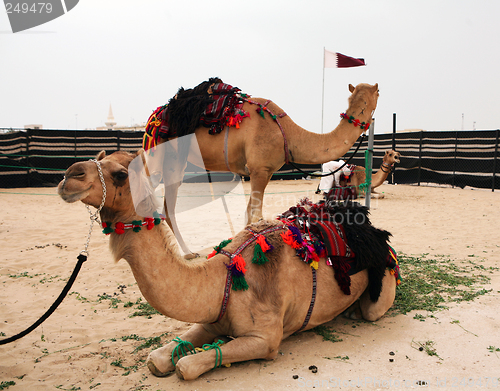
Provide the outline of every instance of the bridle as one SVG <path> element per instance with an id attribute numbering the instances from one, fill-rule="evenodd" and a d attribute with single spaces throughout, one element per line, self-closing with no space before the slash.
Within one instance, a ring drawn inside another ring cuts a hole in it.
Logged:
<path id="1" fill-rule="evenodd" d="M 99 214 L 103 207 L 106 199 L 107 191 L 102 171 L 101 164 L 98 160 L 94 159 L 88 160 L 96 164 L 99 176 L 103 190 L 103 194 L 101 202 L 99 206 L 93 214 L 88 204 L 85 205 L 89 214 L 90 221 L 90 225 L 86 243 L 83 250 L 80 253 L 80 255 L 84 255 L 88 257 L 89 254 L 88 249 L 92 232 L 94 222 L 97 222 L 101 227 L 102 224 L 99 218 Z"/>
<path id="2" fill-rule="evenodd" d="M 18 340 L 35 329 L 49 317 L 54 312 L 65 297 L 71 288 L 81 268 L 82 264 L 86 261 L 89 254 L 88 248 L 94 222 L 97 222 L 102 225 L 99 219 L 99 214 L 104 205 L 106 197 L 106 188 L 100 162 L 95 159 L 91 159 L 97 166 L 99 176 L 103 189 L 103 195 L 101 203 L 95 212 L 92 213 L 88 205 L 86 205 L 90 215 L 90 227 L 86 243 L 84 248 L 77 257 L 78 261 L 72 273 L 62 291 L 58 297 L 49 309 L 35 322 L 29 327 L 23 331 L 11 337 L 0 340 L 0 346 Z"/>
<path id="3" fill-rule="evenodd" d="M 392 172 L 393 168 L 394 170 L 394 165 L 391 165 L 385 162 L 383 162 L 380 168 L 381 168 L 381 169 L 384 173 L 388 173 Z M 384 168 L 384 166 L 387 170 L 387 172 Z"/>

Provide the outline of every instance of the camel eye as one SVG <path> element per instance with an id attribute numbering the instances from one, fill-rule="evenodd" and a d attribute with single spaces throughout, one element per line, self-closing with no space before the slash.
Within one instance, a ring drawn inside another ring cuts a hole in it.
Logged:
<path id="1" fill-rule="evenodd" d="M 128 177 L 128 172 L 126 171 L 118 171 L 114 173 L 113 172 L 113 176 L 115 180 L 122 181 L 126 180 Z"/>

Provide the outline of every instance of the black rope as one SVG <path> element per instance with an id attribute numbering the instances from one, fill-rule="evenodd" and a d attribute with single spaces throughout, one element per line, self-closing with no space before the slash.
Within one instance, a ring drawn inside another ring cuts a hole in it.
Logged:
<path id="1" fill-rule="evenodd" d="M 304 171 L 297 166 L 296 164 L 291 161 L 287 162 L 300 172 L 307 175 L 317 177 L 324 177 L 329 176 L 334 174 L 340 170 L 348 164 L 356 154 L 365 138 L 365 134 L 363 134 L 361 139 L 356 149 L 346 162 L 345 162 L 338 168 L 336 170 L 326 174 L 315 174 L 311 172 L 307 173 L 309 172 Z"/>
<path id="2" fill-rule="evenodd" d="M 23 331 L 11 337 L 1 340 L 0 341 L 0 345 L 1 345 L 13 342 L 21 338 L 29 333 L 38 327 L 42 323 L 56 310 L 59 305 L 63 300 L 71 288 L 80 270 L 82 265 L 87 259 L 86 255 L 81 254 L 77 256 L 78 261 L 66 285 L 59 296 L 49 309 L 32 325 Z"/>

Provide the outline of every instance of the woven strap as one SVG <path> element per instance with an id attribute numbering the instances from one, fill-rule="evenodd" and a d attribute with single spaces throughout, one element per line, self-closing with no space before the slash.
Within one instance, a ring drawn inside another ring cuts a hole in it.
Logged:
<path id="1" fill-rule="evenodd" d="M 272 100 L 267 100 L 263 105 L 255 101 L 251 100 L 247 98 L 241 98 L 245 101 L 251 104 L 253 104 L 259 106 L 261 110 L 268 112 L 278 125 L 281 132 L 284 140 L 284 144 L 285 162 L 287 165 L 290 161 L 290 160 L 288 144 L 284 130 L 281 125 L 281 124 L 278 119 L 278 118 L 282 118 L 286 116 L 286 112 L 282 112 L 281 114 L 274 114 L 267 106 L 271 101 Z"/>
<path id="2" fill-rule="evenodd" d="M 257 239 L 259 235 L 262 235 L 279 230 L 285 230 L 288 228 L 284 225 L 276 225 L 265 229 L 260 232 L 256 232 L 249 228 L 245 228 L 253 235 L 249 238 L 241 245 L 238 248 L 235 252 L 231 254 L 223 249 L 220 249 L 219 253 L 226 256 L 232 260 L 235 256 L 239 254 L 251 243 Z M 221 309 L 217 320 L 211 323 L 212 324 L 216 323 L 221 320 L 225 313 L 227 309 L 228 302 L 230 293 L 232 280 L 232 276 L 230 270 L 228 270 L 226 278 L 226 282 L 224 292 Z"/>
<path id="3" fill-rule="evenodd" d="M 304 329 L 307 325 L 311 317 L 315 302 L 316 297 L 317 285 L 317 276 L 315 268 L 311 268 L 312 272 L 313 283 L 312 290 L 312 296 L 309 308 L 304 321 L 298 332 Z"/>

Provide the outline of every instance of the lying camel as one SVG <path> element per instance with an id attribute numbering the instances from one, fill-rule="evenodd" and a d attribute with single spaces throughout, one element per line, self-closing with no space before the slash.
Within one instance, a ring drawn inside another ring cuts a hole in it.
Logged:
<path id="1" fill-rule="evenodd" d="M 382 163 L 379 170 L 376 173 L 372 175 L 371 186 L 371 192 L 372 198 L 384 198 L 384 195 L 373 190 L 381 185 L 382 185 L 392 171 L 395 163 L 400 163 L 400 153 L 390 149 L 385 151 Z M 350 179 L 346 184 L 348 186 L 353 186 L 357 189 L 358 195 L 364 196 L 364 192 L 360 189 L 360 185 L 366 181 L 366 175 L 365 168 L 361 166 L 356 166 L 353 174 Z"/>
<path id="2" fill-rule="evenodd" d="M 216 366 L 254 359 L 273 359 L 277 357 L 281 340 L 300 330 L 306 330 L 331 320 L 344 311 L 359 299 L 362 314 L 365 319 L 375 321 L 391 307 L 395 296 L 396 280 L 386 267 L 388 232 L 374 228 L 367 219 L 367 209 L 362 207 L 352 211 L 362 216 L 344 224 L 344 232 L 351 247 L 350 254 L 356 253 L 357 271 L 349 277 L 346 294 L 346 279 L 341 284 L 337 282 L 339 276 L 325 263 L 332 258 L 323 257 L 309 264 L 298 256 L 300 250 L 296 245 L 303 239 L 293 236 L 295 231 L 287 222 L 292 221 L 290 210 L 282 220 L 260 222 L 249 225 L 232 239 L 218 246 L 213 257 L 205 261 L 193 263 L 185 261 L 178 252 L 171 229 L 157 216 L 150 217 L 138 216 L 134 208 L 129 181 L 129 165 L 136 156 L 145 159 L 139 151 L 137 155 L 121 151 L 108 155 L 103 150 L 95 160 L 75 163 L 66 172 L 58 187 L 58 193 L 67 202 L 81 201 L 96 208 L 103 204 L 100 214 L 105 233 L 110 233 L 110 249 L 116 261 L 124 258 L 129 264 L 143 296 L 153 307 L 166 316 L 195 324 L 191 329 L 165 346 L 150 353 L 146 365 L 156 376 L 166 376 L 175 370 L 180 379 L 195 379 Z M 254 263 L 251 257 L 258 253 L 257 242 L 266 255 L 266 262 Z M 224 344 L 212 343 L 217 336 L 229 336 L 234 338 Z M 182 350 L 205 346 L 203 351 L 196 354 L 188 354 Z M 352 210 L 337 211 L 343 220 Z M 157 207 L 153 194 L 151 201 L 151 211 Z M 235 287 L 236 279 L 242 284 Z"/>
<path id="3" fill-rule="evenodd" d="M 210 171 L 230 171 L 237 174 L 250 177 L 251 190 L 246 213 L 247 223 L 256 222 L 262 219 L 262 211 L 264 191 L 272 175 L 288 161 L 301 164 L 320 164 L 337 159 L 345 154 L 368 127 L 376 107 L 379 94 L 378 84 L 372 85 L 362 83 L 355 87 L 349 84 L 350 95 L 348 99 L 348 106 L 338 126 L 328 134 L 321 134 L 310 132 L 295 124 L 283 110 L 274 103 L 262 98 L 247 98 L 240 95 L 243 103 L 242 112 L 249 113 L 238 125 L 239 129 L 226 130 L 216 134 L 210 134 L 205 126 L 198 126 L 195 131 L 198 147 L 203 159 L 202 167 Z M 180 235 L 175 218 L 175 202 L 180 181 L 175 185 L 165 187 L 165 193 L 167 221 L 175 234 L 180 246 L 188 259 L 194 256 Z M 169 170 L 177 171 L 176 175 L 182 177 L 186 164 L 181 161 L 180 166 L 174 169 L 170 163 Z M 196 156 L 198 151 L 190 151 L 190 156 Z M 159 139 L 158 144 L 167 140 Z M 197 166 L 200 162 L 192 161 Z M 210 85 L 209 91 L 214 86 Z"/>

